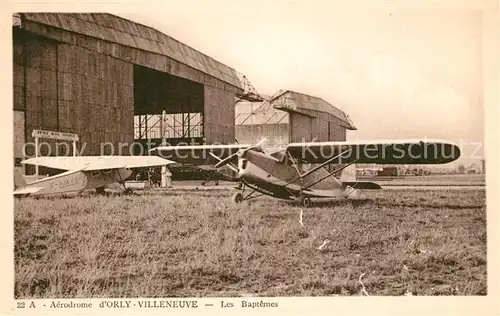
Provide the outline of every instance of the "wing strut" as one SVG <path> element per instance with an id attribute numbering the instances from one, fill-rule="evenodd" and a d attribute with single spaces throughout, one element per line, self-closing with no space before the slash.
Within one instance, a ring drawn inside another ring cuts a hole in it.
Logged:
<path id="1" fill-rule="evenodd" d="M 298 175 L 299 175 L 301 181 L 301 185 L 303 185 L 303 176 L 302 176 L 300 171 L 294 159 L 288 151 L 287 153 L 288 157 L 292 163 L 296 170 Z M 289 184 L 291 183 L 287 183 L 285 186 Z M 296 178 L 294 181 L 297 180 Z"/>
<path id="2" fill-rule="evenodd" d="M 348 148 L 350 149 L 348 149 L 336 156 L 319 165 L 308 171 L 303 174 L 300 174 L 299 172 L 299 176 L 288 182 L 283 186 L 286 186 L 294 182 L 299 179 L 301 179 L 306 176 L 314 172 L 327 165 L 331 163 L 336 159 L 345 154 L 350 152 L 352 149 Z M 351 164 L 347 165 L 348 166 Z M 340 168 L 341 171 L 344 167 L 341 170 Z"/>
<path id="3" fill-rule="evenodd" d="M 234 171 L 234 172 L 238 173 L 238 169 L 231 163 L 227 163 L 228 167 Z M 217 156 L 211 152 L 209 152 L 209 156 L 210 155 L 214 158 L 220 162 L 223 160 L 221 159 Z"/>
<path id="4" fill-rule="evenodd" d="M 320 182 L 344 169 L 353 164 L 357 161 L 357 159 L 347 164 L 339 168 L 319 179 L 307 185 L 306 187 L 302 188 L 302 190 L 306 190 L 310 187 Z"/>

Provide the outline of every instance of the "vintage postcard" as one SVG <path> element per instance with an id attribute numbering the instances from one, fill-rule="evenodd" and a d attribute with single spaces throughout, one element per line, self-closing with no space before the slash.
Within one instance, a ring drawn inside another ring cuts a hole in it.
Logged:
<path id="1" fill-rule="evenodd" d="M 403 1 L 385 2 L 287 1 L 133 2 L 7 4 L 2 51 L 5 57 L 4 153 L 5 171 L 2 247 L 4 283 L 0 312 L 5 315 L 44 314 L 241 314 L 329 314 L 374 314 L 495 314 L 495 276 L 498 254 L 495 250 L 498 160 L 498 3 L 494 1 Z"/>

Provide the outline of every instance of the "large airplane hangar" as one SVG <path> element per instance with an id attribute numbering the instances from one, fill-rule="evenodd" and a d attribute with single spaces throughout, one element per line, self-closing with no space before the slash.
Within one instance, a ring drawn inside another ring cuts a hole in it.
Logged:
<path id="1" fill-rule="evenodd" d="M 74 133 L 79 135 L 78 149 L 85 155 L 100 155 L 102 144 L 112 144 L 116 154 L 121 142 L 122 154 L 138 153 L 139 147 L 131 149 L 123 146 L 139 142 L 145 143 L 148 138 L 158 145 L 164 137 L 168 143 L 175 144 L 182 142 L 213 143 L 230 143 L 235 141 L 234 122 L 235 99 L 246 96 L 241 78 L 234 69 L 154 29 L 111 14 L 23 13 L 13 15 L 14 87 L 14 154 L 17 162 L 23 157 L 23 144 L 33 142 L 32 131 L 36 129 Z M 27 155 L 34 155 L 34 147 L 26 147 Z M 104 154 L 108 154 L 112 146 L 105 146 Z M 40 147 L 41 155 L 49 149 Z"/>

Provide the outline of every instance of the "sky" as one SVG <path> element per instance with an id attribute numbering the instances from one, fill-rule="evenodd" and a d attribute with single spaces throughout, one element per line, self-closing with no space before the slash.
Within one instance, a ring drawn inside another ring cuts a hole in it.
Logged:
<path id="1" fill-rule="evenodd" d="M 346 112 L 354 122 L 358 130 L 347 132 L 347 139 L 390 139 L 413 138 L 444 139 L 473 146 L 484 141 L 482 34 L 483 27 L 481 11 L 469 9 L 414 9 L 384 5 L 373 5 L 369 8 L 357 6 L 337 6 L 323 2 L 255 2 L 244 5 L 212 1 L 179 7 L 135 13 L 118 11 L 113 13 L 155 28 L 228 65 L 247 76 L 260 94 L 272 95 L 280 89 L 288 89 L 320 97 Z M 481 148 L 477 155 L 484 154 Z"/>

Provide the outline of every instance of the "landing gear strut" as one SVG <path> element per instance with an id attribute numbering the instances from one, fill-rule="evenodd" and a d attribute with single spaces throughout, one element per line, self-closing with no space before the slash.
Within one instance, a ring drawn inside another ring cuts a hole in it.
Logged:
<path id="1" fill-rule="evenodd" d="M 241 190 L 239 192 L 235 193 L 232 197 L 232 202 L 238 204 L 243 202 L 243 201 L 258 197 L 264 195 L 262 194 L 256 195 L 252 195 L 256 192 L 258 192 L 254 189 L 252 189 L 252 190 L 249 194 L 245 195 L 245 190 L 246 186 L 244 183 L 240 182 L 237 188 L 237 189 Z"/>
<path id="2" fill-rule="evenodd" d="M 123 192 L 125 195 L 129 195 L 133 193 L 133 190 L 129 188 L 127 188 L 124 181 L 121 181 L 120 184 L 121 184 L 123 188 Z"/>

